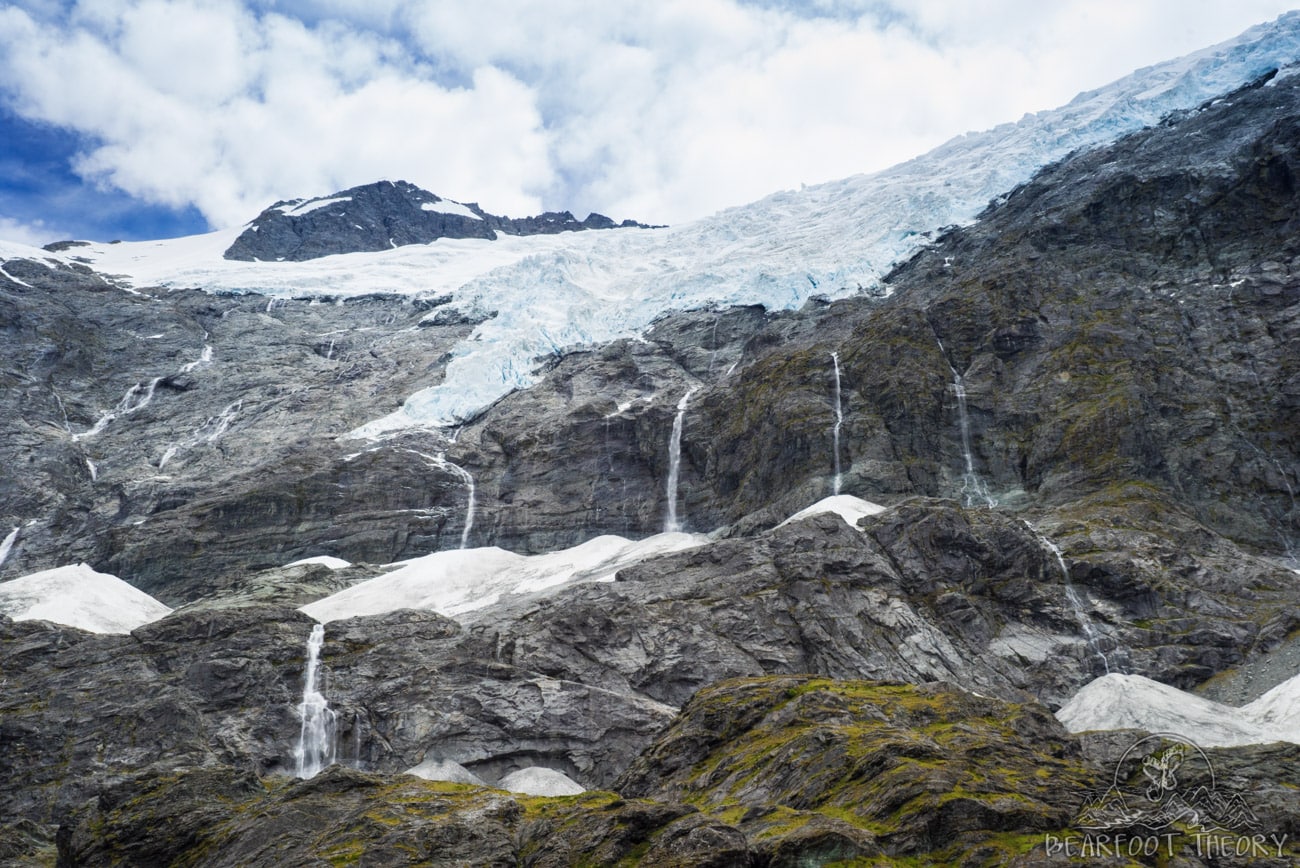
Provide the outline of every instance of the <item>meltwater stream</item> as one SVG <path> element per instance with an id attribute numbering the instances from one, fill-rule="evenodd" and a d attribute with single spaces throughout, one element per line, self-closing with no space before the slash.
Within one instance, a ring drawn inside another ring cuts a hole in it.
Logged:
<path id="1" fill-rule="evenodd" d="M 992 495 L 987 485 L 975 470 L 972 450 L 969 418 L 967 410 L 967 397 L 963 377 L 948 358 L 944 345 L 936 334 L 936 341 L 941 352 L 949 367 L 953 380 L 953 387 L 957 402 L 964 466 L 964 471 L 961 478 L 961 498 L 964 506 L 969 507 L 981 505 L 992 508 L 997 506 L 997 501 Z"/>
<path id="2" fill-rule="evenodd" d="M 141 382 L 132 385 L 111 411 L 104 413 L 91 428 L 84 432 L 71 436 L 74 441 L 96 437 L 106 429 L 109 424 L 119 417 L 131 414 L 145 407 L 152 401 L 157 386 L 164 377 L 155 377 L 146 384 Z"/>
<path id="3" fill-rule="evenodd" d="M 833 495 L 839 495 L 841 491 L 842 479 L 840 449 L 840 433 L 843 422 L 843 414 L 841 396 L 841 375 L 838 356 L 838 352 L 832 352 L 831 357 L 833 361 L 834 379 L 835 413 L 835 422 L 833 428 L 833 444 L 834 462 Z"/>
<path id="4" fill-rule="evenodd" d="M 666 533 L 680 532 L 682 528 L 677 509 L 677 496 L 680 468 L 681 440 L 685 412 L 690 398 L 698 387 L 692 387 L 683 396 L 677 405 L 677 411 L 670 436 L 669 451 L 669 470 L 666 493 L 667 507 L 664 529 Z"/>
<path id="5" fill-rule="evenodd" d="M 301 723 L 299 739 L 294 751 L 296 763 L 296 777 L 304 779 L 311 778 L 335 761 L 336 739 L 336 715 L 329 705 L 319 686 L 320 677 L 319 662 L 324 640 L 324 625 L 316 624 L 312 629 L 307 646 L 308 654 L 302 699 L 299 705 Z"/>
<path id="6" fill-rule="evenodd" d="M 16 541 L 22 526 L 16 526 L 0 543 L 0 567 L 6 561 Z"/>
<path id="7" fill-rule="evenodd" d="M 1064 583 L 1065 594 L 1090 650 L 1100 662 L 1105 675 L 1112 672 L 1112 662 L 1102 647 L 1102 634 L 1087 612 L 1082 600 L 1070 578 L 1068 567 L 1059 547 L 1026 521 L 1025 526 L 1033 533 L 1043 547 L 1047 548 L 1053 555 L 1061 571 Z M 1123 666 L 1118 666 L 1114 671 L 1123 672 Z M 1112 644 L 1118 647 L 1118 642 L 1112 638 Z"/>
<path id="8" fill-rule="evenodd" d="M 416 455 L 438 468 L 455 475 L 464 483 L 466 491 L 466 508 L 463 526 L 459 544 L 460 549 L 467 548 L 475 517 L 476 507 L 476 491 L 474 478 L 467 470 L 447 459 L 445 452 L 430 454 L 408 449 L 405 452 Z"/>

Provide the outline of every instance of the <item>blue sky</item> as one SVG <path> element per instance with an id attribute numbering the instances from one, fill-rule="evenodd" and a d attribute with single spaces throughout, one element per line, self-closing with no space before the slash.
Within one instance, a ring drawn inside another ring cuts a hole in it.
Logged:
<path id="1" fill-rule="evenodd" d="M 195 206 L 169 207 L 143 201 L 119 189 L 87 182 L 70 168 L 79 150 L 94 145 L 75 131 L 45 123 L 30 121 L 0 106 L 0 214 L 41 234 L 47 224 L 52 231 L 41 236 L 42 241 L 53 240 L 53 236 L 115 240 L 137 240 L 207 232 L 208 222 Z"/>
<path id="2" fill-rule="evenodd" d="M 1287 2 L 1196 0 L 989 0 L 981 4 L 944 0 L 823 0 L 801 3 L 772 0 L 546 0 L 316 0 L 82 0 L 75 2 L 28 1 L 0 5 L 0 238 L 41 243 L 69 236 L 101 240 L 164 237 L 241 224 L 276 199 L 315 196 L 382 178 L 409 180 L 442 195 L 515 216 L 553 208 L 658 222 L 682 222 L 777 191 L 886 167 L 959 135 L 1052 107 L 1138 68 L 1224 40 L 1287 10 Z"/>

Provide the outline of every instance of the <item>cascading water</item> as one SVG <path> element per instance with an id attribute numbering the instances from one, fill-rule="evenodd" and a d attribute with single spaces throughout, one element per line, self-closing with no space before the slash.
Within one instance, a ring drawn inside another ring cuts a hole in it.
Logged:
<path id="1" fill-rule="evenodd" d="M 715 315 L 712 331 L 710 358 L 707 373 L 711 377 L 718 348 L 717 335 L 717 331 L 721 316 L 720 312 Z"/>
<path id="2" fill-rule="evenodd" d="M 213 349 L 211 345 L 205 344 L 199 358 L 192 362 L 187 363 L 180 368 L 180 373 L 188 373 L 200 366 L 211 363 L 213 356 Z"/>
<path id="3" fill-rule="evenodd" d="M 112 411 L 107 412 L 97 420 L 94 426 L 85 432 L 73 435 L 72 440 L 77 441 L 98 435 L 116 418 L 134 413 L 148 405 L 152 400 L 157 385 L 162 381 L 163 377 L 156 377 L 149 381 L 147 385 L 136 383 L 128 390 Z"/>
<path id="4" fill-rule="evenodd" d="M 473 524 L 476 507 L 476 492 L 474 480 L 471 474 L 458 466 L 452 464 L 462 475 L 467 488 L 467 495 L 466 516 L 461 536 L 459 548 L 463 549 L 467 548 L 470 534 Z"/>
<path id="5" fill-rule="evenodd" d="M 678 403 L 669 443 L 669 471 L 666 490 L 667 510 L 664 525 L 664 533 L 680 532 L 682 528 L 677 509 L 677 494 L 680 470 L 681 439 L 685 412 L 690 398 L 698 387 L 693 387 L 686 392 Z"/>
<path id="6" fill-rule="evenodd" d="M 969 417 L 967 411 L 966 392 L 963 378 L 949 360 L 948 365 L 953 378 L 953 386 L 957 401 L 964 466 L 962 477 L 961 491 L 963 506 L 970 507 L 980 505 L 992 508 L 997 506 L 997 502 L 982 479 L 975 470 L 971 442 Z M 936 334 L 936 341 L 946 361 L 948 359 L 946 350 Z"/>
<path id="7" fill-rule="evenodd" d="M 1064 583 L 1065 594 L 1090 650 L 1100 662 L 1105 674 L 1112 673 L 1112 662 L 1102 647 L 1102 634 L 1087 613 L 1082 600 L 1071 581 L 1067 564 L 1059 547 L 1027 522 L 1025 524 L 1039 541 L 1041 545 L 1052 553 L 1061 571 Z M 1112 644 L 1118 648 L 1118 642 L 1111 638 Z M 1117 667 L 1117 671 L 1122 671 L 1122 667 Z"/>
<path id="8" fill-rule="evenodd" d="M 832 352 L 831 357 L 833 361 L 834 375 L 835 414 L 836 420 L 833 427 L 833 443 L 834 463 L 833 494 L 840 495 L 842 480 L 840 449 L 840 432 L 843 422 L 843 417 L 841 395 L 841 375 L 838 356 L 838 352 Z"/>
<path id="9" fill-rule="evenodd" d="M 9 556 L 20 532 L 21 526 L 16 526 L 0 543 L 0 567 Z"/>
<path id="10" fill-rule="evenodd" d="M 459 549 L 467 548 L 470 534 L 472 529 L 476 510 L 476 495 L 475 482 L 472 475 L 468 471 L 448 460 L 444 452 L 433 455 L 413 450 L 405 450 L 426 460 L 441 469 L 452 473 L 459 477 L 465 485 L 467 493 L 466 515 L 460 540 Z"/>
<path id="11" fill-rule="evenodd" d="M 217 417 L 210 417 L 185 440 L 171 445 L 165 450 L 158 463 L 158 467 L 161 471 L 176 455 L 202 444 L 212 444 L 225 434 L 242 408 L 243 399 L 239 399 L 225 407 Z"/>
<path id="12" fill-rule="evenodd" d="M 63 426 L 66 431 L 71 434 L 72 432 L 70 421 L 64 404 L 58 393 L 50 390 L 60 410 L 63 421 Z"/>
<path id="13" fill-rule="evenodd" d="M 324 641 L 324 625 L 315 624 L 308 640 L 308 655 L 302 699 L 299 705 L 301 724 L 299 740 L 294 750 L 297 777 L 304 779 L 313 777 L 335 761 L 336 735 L 336 714 L 329 706 L 319 687 L 320 674 L 319 660 Z"/>
<path id="14" fill-rule="evenodd" d="M 975 470 L 971 445 L 970 428 L 966 405 L 966 395 L 963 377 L 951 368 L 954 379 L 954 389 L 957 399 L 964 460 L 964 472 L 962 478 L 962 498 L 965 506 L 985 505 L 990 508 L 997 506 L 997 501 L 991 494 L 986 484 Z"/>
<path id="15" fill-rule="evenodd" d="M 362 747 L 364 727 L 364 719 L 360 713 L 356 711 L 353 718 L 353 727 L 352 731 L 353 749 L 352 767 L 357 770 L 363 770 L 362 755 Z"/>

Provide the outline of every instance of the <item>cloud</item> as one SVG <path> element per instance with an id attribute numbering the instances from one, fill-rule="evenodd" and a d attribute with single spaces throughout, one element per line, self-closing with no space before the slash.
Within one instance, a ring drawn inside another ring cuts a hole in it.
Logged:
<path id="1" fill-rule="evenodd" d="M 429 0 L 407 10 L 412 39 L 426 55 L 469 67 L 486 64 L 504 67 L 534 88 L 554 144 L 552 154 L 560 187 L 549 194 L 580 210 L 591 207 L 644 219 L 676 221 L 752 200 L 769 192 L 888 167 L 967 131 L 983 129 L 1062 104 L 1084 89 L 1100 86 L 1135 69 L 1221 40 L 1286 8 L 1276 0 L 1226 12 L 1219 3 L 1160 0 L 1144 4 L 1074 0 L 1048 4 L 1018 0 L 994 0 L 989 4 L 956 4 L 943 0 L 897 2 L 737 3 L 730 0 L 670 0 L 633 6 L 564 0 L 522 5 L 506 0 L 481 0 L 471 6 L 451 0 Z"/>
<path id="2" fill-rule="evenodd" d="M 275 13 L 258 16 L 230 2 L 212 0 L 103 2 L 79 4 L 62 25 L 39 22 L 14 7 L 0 12 L 0 76 L 18 113 L 80 131 L 90 142 L 75 164 L 81 174 L 149 201 L 177 207 L 193 202 L 216 226 L 242 223 L 275 199 L 319 194 L 385 177 L 404 178 L 450 195 L 477 196 L 518 214 L 540 208 L 540 191 L 551 181 L 546 138 L 531 90 L 498 68 L 472 70 L 467 88 L 445 88 L 421 74 L 420 66 L 398 43 L 324 22 L 314 28 Z"/>
<path id="3" fill-rule="evenodd" d="M 27 223 L 11 218 L 0 216 L 0 239 L 34 247 L 40 247 L 57 240 L 68 237 L 66 233 L 62 233 L 45 225 L 43 221 L 38 220 L 31 223 Z"/>
<path id="4" fill-rule="evenodd" d="M 977 6 L 936 0 L 819 0 L 811 3 L 723 0 L 660 0 L 654 3 L 498 0 L 324 0 L 83 0 L 65 12 L 0 9 L 0 91 L 21 115 L 77 130 L 86 143 L 74 167 L 93 181 L 172 208 L 193 203 L 216 226 L 242 222 L 275 199 L 315 195 L 382 178 L 404 178 L 440 193 L 514 215 L 557 207 L 675 223 L 783 189 L 886 167 L 961 134 L 1053 107 L 1137 68 L 1217 42 L 1286 9 L 1280 0 L 1152 0 L 1141 5 L 1119 0 L 994 0 Z"/>

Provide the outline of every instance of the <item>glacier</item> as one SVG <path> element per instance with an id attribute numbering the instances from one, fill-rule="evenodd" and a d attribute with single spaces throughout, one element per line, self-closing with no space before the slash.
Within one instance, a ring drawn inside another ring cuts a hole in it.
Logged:
<path id="1" fill-rule="evenodd" d="M 116 277 L 125 290 L 147 285 L 268 294 L 273 297 L 330 297 L 382 292 L 427 297 L 448 294 L 459 311 L 496 316 L 481 323 L 454 351 L 443 382 L 410 395 L 398 411 L 357 428 L 353 435 L 374 438 L 408 427 L 443 427 L 460 423 L 509 392 L 538 382 L 537 359 L 578 347 L 638 335 L 668 311 L 754 304 L 777 310 L 798 308 L 813 296 L 842 297 L 870 289 L 886 294 L 882 280 L 890 267 L 928 243 L 947 226 L 968 224 L 993 200 L 1028 180 L 1036 170 L 1075 151 L 1106 144 L 1179 110 L 1190 110 L 1300 58 L 1300 12 L 1290 12 L 1224 43 L 1138 71 L 1107 86 L 1081 94 L 1065 106 L 984 131 L 960 136 L 924 155 L 884 171 L 784 192 L 674 228 L 565 233 L 559 235 L 439 241 L 380 252 L 341 254 L 301 263 L 233 262 L 220 256 L 244 227 L 166 241 L 87 245 L 60 255 Z M 13 246 L 0 249 L 0 258 L 13 254 Z"/>

